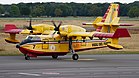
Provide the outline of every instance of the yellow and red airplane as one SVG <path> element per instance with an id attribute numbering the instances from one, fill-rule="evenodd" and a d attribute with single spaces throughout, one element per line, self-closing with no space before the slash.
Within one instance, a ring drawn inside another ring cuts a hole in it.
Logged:
<path id="1" fill-rule="evenodd" d="M 25 40 L 16 45 L 16 49 L 17 48 L 25 55 L 25 59 L 29 61 L 30 57 L 44 56 L 51 56 L 55 59 L 59 57 L 57 56 L 62 56 L 67 54 L 68 53 L 72 53 L 72 59 L 74 60 L 78 60 L 79 57 L 77 53 L 76 52 L 85 50 L 94 49 L 100 48 L 107 47 L 114 49 L 121 49 L 124 47 L 118 44 L 118 42 L 119 38 L 126 37 L 130 37 L 130 35 L 127 30 L 128 29 L 122 28 L 117 28 L 120 26 L 132 26 L 129 24 L 119 24 L 120 17 L 118 17 L 119 7 L 119 5 L 117 4 L 111 4 L 103 17 L 97 17 L 95 21 L 91 23 L 82 23 L 85 25 L 93 25 L 96 29 L 96 31 L 88 32 L 83 28 L 79 26 L 71 25 L 61 25 L 62 23 L 61 21 L 58 26 L 56 25 L 54 21 L 52 21 L 53 24 L 54 25 L 47 28 L 46 26 L 46 31 L 44 28 L 45 26 L 42 27 L 42 30 L 40 25 L 36 29 L 30 26 L 31 31 L 33 28 L 34 30 L 33 32 L 37 31 L 41 31 L 39 34 L 41 33 L 41 35 L 28 35 Z M 14 28 L 8 28 L 6 32 L 11 34 L 11 37 L 8 39 L 5 39 L 14 42 L 19 42 L 15 40 L 15 36 L 12 36 L 14 33 L 14 35 L 20 32 L 21 32 L 21 30 Z M 50 30 L 49 33 L 45 34 L 42 33 L 49 31 L 48 30 Z M 10 39 L 13 39 L 13 41 L 11 40 Z"/>

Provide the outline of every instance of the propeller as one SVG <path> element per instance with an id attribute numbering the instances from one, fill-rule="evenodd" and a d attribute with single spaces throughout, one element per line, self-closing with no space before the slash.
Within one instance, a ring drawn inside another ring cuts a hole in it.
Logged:
<path id="1" fill-rule="evenodd" d="M 32 18 L 30 18 L 29 22 L 29 26 L 26 28 L 29 30 L 33 30 L 32 25 Z"/>
<path id="2" fill-rule="evenodd" d="M 69 50 L 72 54 L 72 59 L 74 60 L 78 60 L 79 57 L 78 54 L 77 55 L 72 45 L 72 38 L 73 37 L 69 38 Z"/>
<path id="3" fill-rule="evenodd" d="M 55 28 L 53 29 L 55 30 L 54 35 L 56 32 L 57 31 L 58 31 L 57 34 L 61 34 L 60 33 L 59 29 L 62 24 L 62 22 L 61 20 L 57 26 L 55 22 L 56 21 L 51 21 L 53 24 Z"/>
<path id="4" fill-rule="evenodd" d="M 23 27 L 31 31 L 29 32 L 32 33 L 33 33 L 33 29 L 34 30 L 32 26 L 32 18 L 30 16 L 29 25 L 30 26 L 27 26 Z"/>

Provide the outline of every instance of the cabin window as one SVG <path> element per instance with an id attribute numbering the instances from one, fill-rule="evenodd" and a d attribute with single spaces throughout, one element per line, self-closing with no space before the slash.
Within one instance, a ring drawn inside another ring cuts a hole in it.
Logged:
<path id="1" fill-rule="evenodd" d="M 93 43 L 92 46 L 98 46 L 98 43 Z"/>
<path id="2" fill-rule="evenodd" d="M 99 42 L 99 46 L 102 46 L 104 44 L 100 43 Z"/>

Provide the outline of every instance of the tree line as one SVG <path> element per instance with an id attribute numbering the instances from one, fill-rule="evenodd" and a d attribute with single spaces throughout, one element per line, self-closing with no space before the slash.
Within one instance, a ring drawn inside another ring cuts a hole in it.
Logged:
<path id="1" fill-rule="evenodd" d="M 110 4 L 111 3 L 93 3 L 95 4 L 89 3 L 73 3 L 75 2 L 67 3 L 58 3 L 52 2 L 49 2 L 45 3 L 22 3 L 7 5 L 0 4 L 0 16 L 3 17 L 27 17 L 31 16 L 36 17 L 59 17 L 76 16 L 74 17 L 79 16 L 100 16 L 104 15 L 105 12 Z M 119 4 L 120 4 L 120 16 L 138 17 L 139 17 L 139 1 L 135 1 L 135 2 L 127 4 L 123 3 L 115 2 Z"/>

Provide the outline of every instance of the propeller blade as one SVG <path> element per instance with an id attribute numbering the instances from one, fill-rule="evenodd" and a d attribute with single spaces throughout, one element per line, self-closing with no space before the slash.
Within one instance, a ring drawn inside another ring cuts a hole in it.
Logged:
<path id="1" fill-rule="evenodd" d="M 57 27 L 54 21 L 52 19 L 52 22 L 55 27 L 56 29 Z"/>
<path id="2" fill-rule="evenodd" d="M 29 26 L 31 28 L 32 28 L 31 24 L 32 20 L 30 17 Z"/>
<path id="3" fill-rule="evenodd" d="M 59 24 L 55 30 L 59 32 L 57 33 L 60 34 L 59 29 L 62 24 L 62 21 L 60 21 Z"/>
<path id="4" fill-rule="evenodd" d="M 58 26 L 54 23 L 56 22 L 52 20 L 51 22 L 52 22 L 55 27 L 54 30 L 59 32 L 56 33 L 59 34 L 60 34 L 59 29 L 62 23 L 62 22 L 61 20 Z M 55 34 L 55 33 L 54 32 L 54 34 Z"/>
<path id="5" fill-rule="evenodd" d="M 56 31 L 52 34 L 53 36 L 56 32 Z"/>
<path id="6" fill-rule="evenodd" d="M 32 18 L 30 16 L 29 22 L 29 26 L 26 26 L 26 29 L 30 30 L 34 30 L 32 26 Z"/>
<path id="7" fill-rule="evenodd" d="M 62 25 L 62 21 L 61 20 L 58 26 L 58 28 Z"/>

